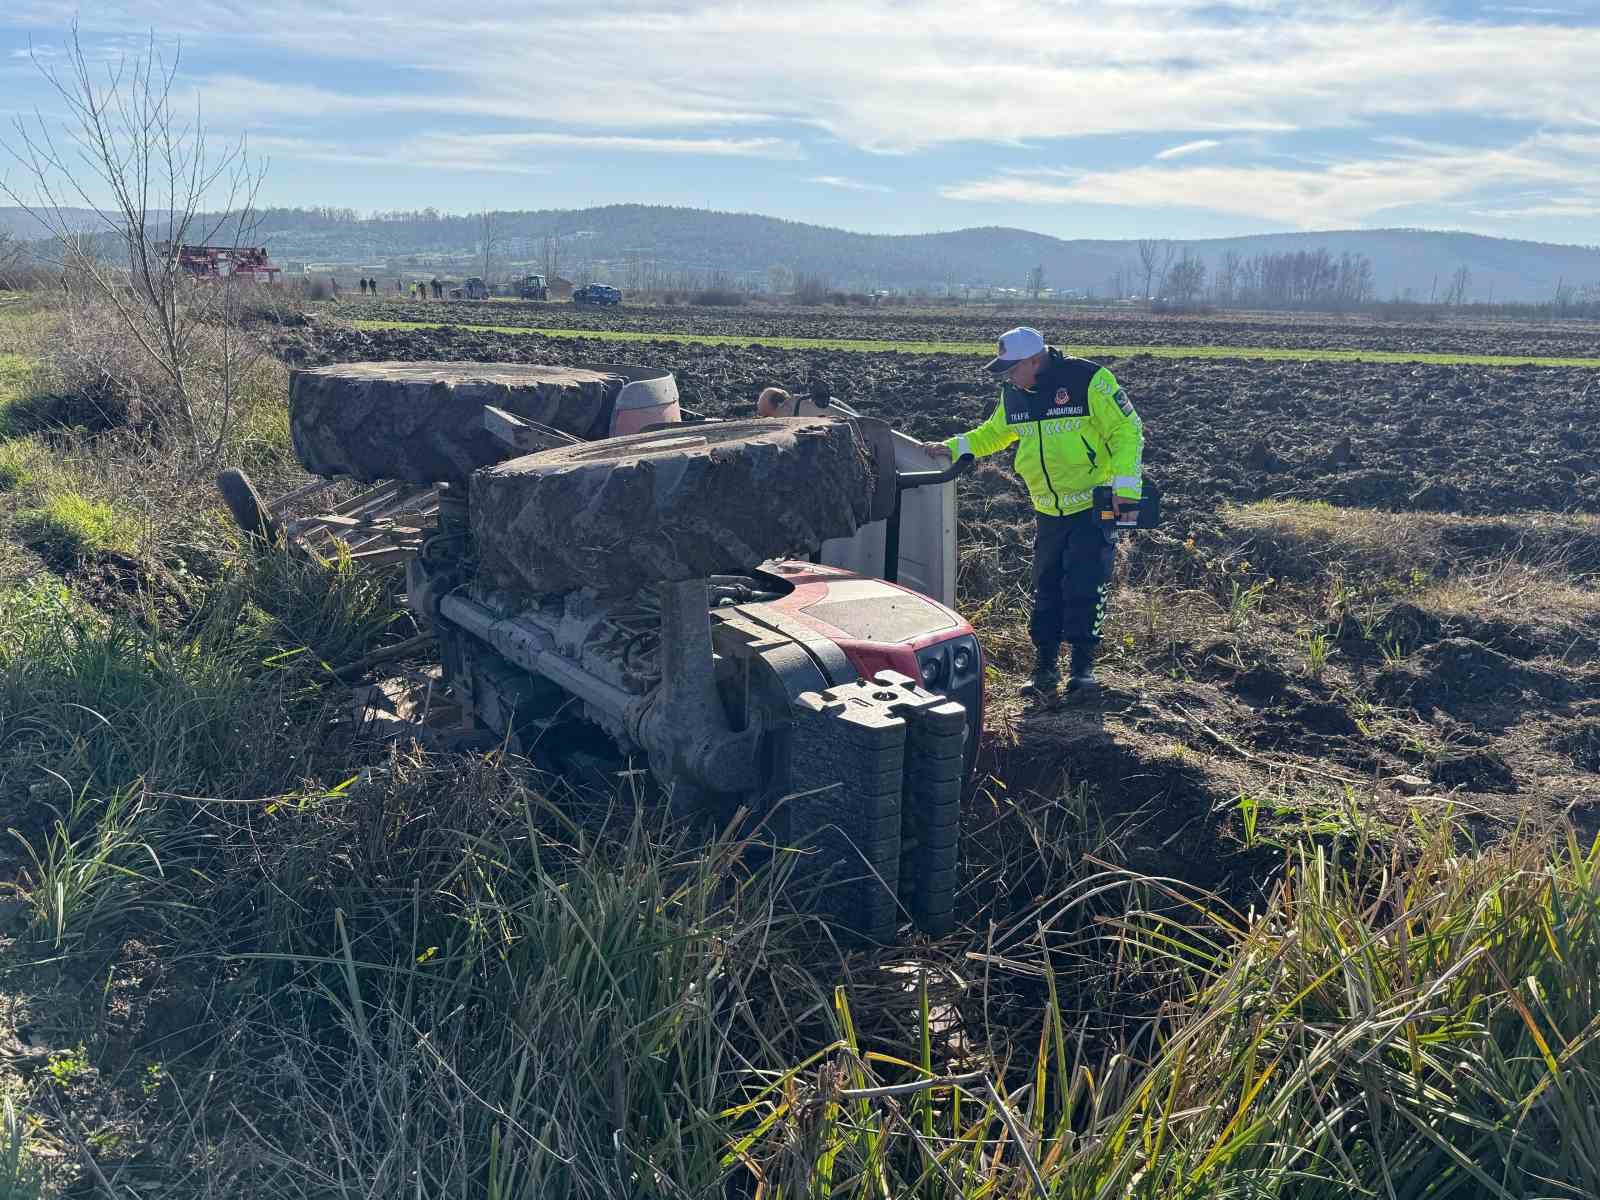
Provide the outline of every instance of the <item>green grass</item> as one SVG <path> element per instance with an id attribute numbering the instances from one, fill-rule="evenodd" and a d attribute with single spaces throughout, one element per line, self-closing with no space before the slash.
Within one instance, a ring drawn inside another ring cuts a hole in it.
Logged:
<path id="1" fill-rule="evenodd" d="M 31 359 L 23 355 L 11 353 L 0 353 L 0 436 L 5 436 L 10 422 L 8 416 L 10 408 L 25 397 L 34 365 Z"/>
<path id="2" fill-rule="evenodd" d="M 8 440 L 0 440 L 0 493 L 16 491 L 25 487 L 34 480 L 37 474 L 39 456 L 45 451 L 33 437 Z"/>
<path id="3" fill-rule="evenodd" d="M 131 554 L 137 547 L 139 532 L 136 522 L 104 501 L 93 499 L 71 489 L 49 494 L 39 506 L 20 510 L 17 515 L 17 529 L 22 538 L 44 551 L 65 558 L 81 558 L 98 551 L 115 550 Z"/>
<path id="4" fill-rule="evenodd" d="M 1530 1199 L 1600 1195 L 1600 1049 L 1594 1017 L 1600 961 L 1600 847 L 1571 841 L 1551 855 L 1531 843 L 1462 855 L 1448 821 L 1419 822 L 1416 853 L 1407 859 L 1362 838 L 1290 849 L 1283 881 L 1259 915 L 1248 920 L 1202 892 L 1180 886 L 1163 913 L 1130 893 L 1126 917 L 1108 919 L 1099 953 L 1157 980 L 1170 971 L 1180 982 L 1145 1046 L 1125 1048 L 1131 1059 L 1098 1061 L 1086 1053 L 1070 985 L 1083 968 L 1080 922 L 1061 929 L 1061 919 L 1095 892 L 1139 882 L 1114 871 L 1088 877 L 1050 902 L 1037 936 L 1018 946 L 1013 966 L 1038 972 L 1046 987 L 1035 1041 L 1014 1041 L 1009 1071 L 965 1063 L 959 1071 L 874 1051 L 857 1036 L 845 989 L 836 997 L 837 1038 L 821 1068 L 796 1069 L 769 1082 L 747 1107 L 755 1128 L 735 1145 L 770 1178 L 810 1180 L 830 1196 L 1136 1197 L 1151 1200 L 1332 1200 L 1345 1197 Z M 925 1000 L 914 1044 L 935 1041 Z"/>
<path id="5" fill-rule="evenodd" d="M 546 329 L 509 326 L 370 320 L 356 320 L 351 324 L 362 330 L 459 328 L 506 334 L 624 342 L 663 341 L 684 344 L 751 346 L 799 350 L 840 350 L 853 352 L 992 356 L 993 342 L 928 342 L 671 333 L 600 330 Z M 1068 345 L 1062 349 L 1087 357 L 1122 358 L 1144 355 L 1178 359 L 1248 359 L 1333 362 L 1418 363 L 1441 365 L 1536 366 L 1600 368 L 1600 358 L 1581 358 L 1328 349 L 1298 349 L 1228 346 L 1152 346 Z"/>

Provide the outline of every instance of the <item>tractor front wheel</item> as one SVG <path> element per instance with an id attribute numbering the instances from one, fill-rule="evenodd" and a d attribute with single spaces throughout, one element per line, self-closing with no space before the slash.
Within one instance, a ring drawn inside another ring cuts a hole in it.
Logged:
<path id="1" fill-rule="evenodd" d="M 216 483 L 223 498 L 240 529 L 246 534 L 270 543 L 276 541 L 279 535 L 279 528 L 247 474 L 237 468 L 228 468 L 217 474 Z"/>

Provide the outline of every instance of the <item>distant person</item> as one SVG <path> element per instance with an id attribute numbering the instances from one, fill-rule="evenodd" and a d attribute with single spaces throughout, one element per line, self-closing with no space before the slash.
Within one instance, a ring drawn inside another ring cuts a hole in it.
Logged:
<path id="1" fill-rule="evenodd" d="M 1095 699 L 1100 691 L 1093 667 L 1106 609 L 1115 553 L 1116 528 L 1106 529 L 1093 510 L 1092 493 L 1097 486 L 1112 485 L 1114 509 L 1139 500 L 1142 490 L 1142 421 L 1111 371 L 1090 360 L 1066 356 L 1032 327 L 1007 330 L 986 370 L 1002 379 L 995 411 L 982 425 L 943 442 L 924 443 L 924 449 L 936 457 L 987 456 L 1015 443 L 1014 468 L 1027 486 L 1036 514 L 1033 573 L 1035 591 L 1029 632 L 1038 658 L 1027 689 L 1042 698 L 1054 697 L 1060 684 L 1059 655 L 1063 640 L 1072 647 L 1068 700 L 1077 702 Z"/>
<path id="2" fill-rule="evenodd" d="M 339 290 L 336 276 L 330 275 L 331 296 L 335 300 L 339 300 Z"/>
<path id="3" fill-rule="evenodd" d="M 368 286 L 366 277 L 361 277 L 358 282 L 360 292 L 364 298 L 367 294 L 368 290 Z"/>
<path id="4" fill-rule="evenodd" d="M 438 299 L 443 299 L 443 286 L 440 280 L 435 277 L 431 282 L 433 298 Z"/>
<path id="5" fill-rule="evenodd" d="M 830 396 L 826 383 L 813 383 L 804 396 L 776 386 L 765 388 L 758 396 L 756 409 L 758 417 L 834 416 L 853 417 L 861 415 L 849 406 Z"/>

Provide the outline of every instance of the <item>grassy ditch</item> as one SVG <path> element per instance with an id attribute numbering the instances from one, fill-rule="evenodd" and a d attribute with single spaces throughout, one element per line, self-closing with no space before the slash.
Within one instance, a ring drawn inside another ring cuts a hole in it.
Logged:
<path id="1" fill-rule="evenodd" d="M 800 350 L 837 350 L 870 353 L 937 354 L 992 357 L 993 342 L 905 342 L 866 340 L 643 332 L 608 330 L 542 329 L 528 327 L 357 319 L 350 323 L 358 330 L 460 328 L 494 333 L 625 342 L 650 341 L 700 345 L 753 346 Z M 1179 359 L 1257 359 L 1261 360 L 1505 366 L 1523 365 L 1600 368 L 1600 358 L 1571 358 L 1331 349 L 1295 349 L 1237 346 L 1151 346 L 1069 345 L 1061 348 L 1071 353 L 1096 358 L 1128 358 L 1142 355 Z"/>
<path id="2" fill-rule="evenodd" d="M 1179 880 L 1150 877 L 1109 860 L 1124 835 L 1095 819 L 1096 796 L 1074 789 L 979 801 L 994 815 L 972 838 L 968 869 L 1021 880 L 946 943 L 842 957 L 786 900 L 784 856 L 757 855 L 750 839 L 677 830 L 628 788 L 587 795 L 496 757 L 430 757 L 413 748 L 329 742 L 327 721 L 342 692 L 298 630 L 306 608 L 369 615 L 324 635 L 340 654 L 369 643 L 392 596 L 338 570 L 286 572 L 270 551 L 220 582 L 192 621 L 162 633 L 85 612 L 60 586 L 9 592 L 0 603 L 0 710 L 8 714 L 3 777 L 18 855 L 0 971 L 30 1075 L 12 1079 L 10 1195 L 56 1196 L 76 1178 L 168 1196 L 523 1195 L 1149 1196 L 1593 1196 L 1599 1143 L 1600 849 L 1516 838 L 1466 853 L 1450 818 L 1418 811 L 1404 834 L 1359 822 L 1338 837 L 1283 839 L 1277 882 L 1253 913 Z"/>

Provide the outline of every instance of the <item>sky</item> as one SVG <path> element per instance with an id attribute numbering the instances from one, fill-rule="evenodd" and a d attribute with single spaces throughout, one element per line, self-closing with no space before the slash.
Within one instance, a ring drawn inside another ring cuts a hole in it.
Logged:
<path id="1" fill-rule="evenodd" d="M 915 233 L 983 225 L 1009 225 L 1067 238 L 1204 237 L 1297 230 L 1424 227 L 1575 244 L 1600 244 L 1600 0 L 1516 4 L 1447 0 L 1360 3 L 1013 0 L 788 0 L 784 3 L 611 0 L 467 3 L 448 0 L 275 0 L 268 6 L 233 0 L 103 0 L 83 9 L 53 0 L 8 0 L 0 9 L 0 143 L 15 145 L 17 118 L 59 130 L 69 114 L 40 71 L 62 67 L 73 21 L 95 77 L 155 42 L 177 64 L 176 97 L 218 143 L 240 138 L 267 168 L 262 203 L 378 211 L 573 208 L 632 201 L 758 213 L 868 232 Z M 27 177 L 0 149 L 0 179 L 21 188 Z"/>

